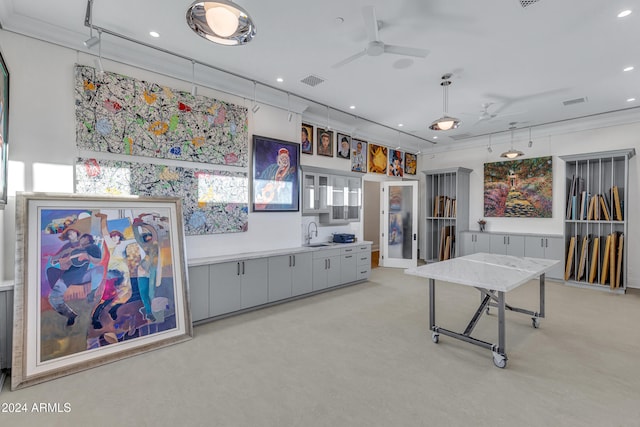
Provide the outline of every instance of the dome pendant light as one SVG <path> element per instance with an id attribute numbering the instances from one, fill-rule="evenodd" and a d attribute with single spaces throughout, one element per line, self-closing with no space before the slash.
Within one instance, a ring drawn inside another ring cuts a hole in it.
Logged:
<path id="1" fill-rule="evenodd" d="M 448 115 L 448 88 L 451 84 L 450 78 L 452 77 L 452 74 L 448 73 L 442 76 L 442 81 L 440 84 L 443 88 L 443 116 L 437 120 L 433 121 L 429 127 L 429 129 L 437 131 L 445 131 L 457 128 L 461 123 L 459 119 L 449 116 Z"/>
<path id="2" fill-rule="evenodd" d="M 511 122 L 511 147 L 508 151 L 504 152 L 500 155 L 500 157 L 510 159 L 514 159 L 518 157 L 525 155 L 522 151 L 516 150 L 513 147 L 513 143 L 515 127 L 515 123 Z"/>
<path id="3" fill-rule="evenodd" d="M 229 46 L 246 44 L 252 40 L 256 34 L 256 28 L 254 23 L 246 11 L 241 7 L 230 0 L 217 0 L 213 1 L 197 1 L 191 4 L 187 11 L 186 18 L 188 24 L 191 29 L 199 35 L 215 43 Z"/>

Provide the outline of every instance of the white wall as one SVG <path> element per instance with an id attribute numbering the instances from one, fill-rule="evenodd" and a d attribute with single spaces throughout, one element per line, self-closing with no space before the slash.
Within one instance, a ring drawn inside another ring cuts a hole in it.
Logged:
<path id="1" fill-rule="evenodd" d="M 73 163 L 80 154 L 76 147 L 73 66 L 77 63 L 94 67 L 94 57 L 65 48 L 0 30 L 0 48 L 10 72 L 9 185 L 9 202 L 4 211 L 0 213 L 2 247 L 0 251 L 0 281 L 14 278 L 15 240 L 15 195 L 17 191 L 73 192 Z M 303 219 L 300 212 L 282 213 L 249 213 L 248 232 L 186 237 L 187 259 L 299 246 L 303 240 L 302 231 L 313 217 Z M 287 121 L 288 111 L 263 105 L 255 115 L 249 108 L 249 137 L 255 134 L 296 142 L 300 140 L 301 115 L 295 113 L 292 122 Z M 156 82 L 177 89 L 190 91 L 192 83 L 103 59 L 104 69 L 143 80 Z M 342 170 L 350 170 L 350 163 L 344 160 L 302 155 L 301 163 Z M 199 86 L 198 94 L 250 107 L 252 101 Z M 348 226 L 334 227 L 322 227 L 319 236 L 327 237 L 333 232 L 356 232 L 361 236 L 360 223 Z"/>
<path id="2" fill-rule="evenodd" d="M 566 132 L 555 130 L 553 135 L 541 130 L 536 131 L 537 135 L 532 138 L 534 143 L 531 148 L 526 146 L 529 137 L 517 143 L 516 148 L 526 153 L 525 159 L 551 155 L 553 163 L 553 217 L 548 219 L 530 218 L 487 218 L 487 232 L 513 232 L 544 233 L 562 235 L 565 203 L 565 164 L 558 156 L 620 149 L 639 148 L 640 134 L 640 116 L 635 123 L 601 127 L 596 129 Z M 441 149 L 441 151 L 420 156 L 418 166 L 420 171 L 453 167 L 465 167 L 473 170 L 470 176 L 470 199 L 469 230 L 478 230 L 477 220 L 483 217 L 484 202 L 483 197 L 483 179 L 484 163 L 504 161 L 499 154 L 509 148 L 509 142 L 505 140 L 492 145 L 493 153 L 488 152 L 485 144 L 460 150 L 451 150 Z M 639 195 L 640 185 L 638 170 L 640 156 L 636 155 L 630 160 L 629 197 L 625 202 L 628 206 L 628 246 L 628 274 L 627 278 L 629 287 L 640 288 L 640 266 L 636 261 L 640 255 L 640 214 L 640 199 Z M 423 189 L 425 184 L 424 174 L 420 174 Z"/>

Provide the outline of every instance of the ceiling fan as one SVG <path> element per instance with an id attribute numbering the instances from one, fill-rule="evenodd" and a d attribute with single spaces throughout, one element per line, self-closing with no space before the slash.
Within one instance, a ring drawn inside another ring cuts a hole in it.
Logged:
<path id="1" fill-rule="evenodd" d="M 372 56 L 378 56 L 384 53 L 423 58 L 427 56 L 429 51 L 425 49 L 391 45 L 386 44 L 379 39 L 378 30 L 378 20 L 377 22 L 375 11 L 373 6 L 365 6 L 363 9 L 363 16 L 369 42 L 365 49 L 333 65 L 332 68 L 339 68 L 365 55 Z"/>
<path id="2" fill-rule="evenodd" d="M 525 112 L 514 112 L 506 114 L 502 114 L 498 112 L 500 111 L 490 112 L 489 108 L 495 103 L 491 102 L 486 102 L 481 105 L 482 109 L 475 124 L 477 124 L 490 121 L 496 118 L 504 118 L 519 115 Z"/>

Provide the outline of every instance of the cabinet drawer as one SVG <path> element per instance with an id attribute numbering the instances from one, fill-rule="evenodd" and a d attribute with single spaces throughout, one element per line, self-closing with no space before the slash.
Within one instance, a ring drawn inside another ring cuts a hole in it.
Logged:
<path id="1" fill-rule="evenodd" d="M 358 266 L 356 277 L 356 280 L 365 280 L 369 278 L 371 270 L 370 265 L 368 266 Z"/>
<path id="2" fill-rule="evenodd" d="M 337 248 L 339 249 L 324 249 L 318 250 L 313 252 L 313 257 L 314 259 L 323 258 L 327 258 L 341 255 L 341 249 Z"/>
<path id="3" fill-rule="evenodd" d="M 371 250 L 371 245 L 359 245 L 361 246 L 357 246 L 357 251 L 360 252 L 370 252 Z"/>
<path id="4" fill-rule="evenodd" d="M 371 253 L 369 252 L 361 252 L 363 253 L 358 253 L 356 254 L 357 260 L 357 264 L 359 267 L 362 266 L 370 266 L 371 262 Z"/>
<path id="5" fill-rule="evenodd" d="M 349 246 L 351 247 L 342 248 L 340 249 L 342 255 L 354 254 L 358 251 L 356 246 Z"/>

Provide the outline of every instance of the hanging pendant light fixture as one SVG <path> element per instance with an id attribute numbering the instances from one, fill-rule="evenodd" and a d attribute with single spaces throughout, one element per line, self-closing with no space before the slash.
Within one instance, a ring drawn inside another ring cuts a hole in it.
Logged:
<path id="1" fill-rule="evenodd" d="M 511 131 L 511 148 L 507 151 L 502 153 L 500 156 L 501 157 L 509 159 L 514 159 L 518 157 L 522 156 L 525 154 L 521 151 L 513 149 L 513 145 L 515 126 L 516 122 L 513 122 L 509 124 L 512 126 L 510 127 Z"/>
<path id="2" fill-rule="evenodd" d="M 187 11 L 186 18 L 188 24 L 191 29 L 199 35 L 215 43 L 229 46 L 246 44 L 252 40 L 256 34 L 256 28 L 252 19 L 244 9 L 230 0 L 216 0 L 214 1 L 197 1 L 191 4 Z"/>
<path id="3" fill-rule="evenodd" d="M 442 81 L 440 84 L 443 88 L 443 116 L 437 120 L 433 121 L 429 127 L 429 129 L 437 131 L 445 131 L 457 128 L 461 123 L 459 119 L 449 116 L 448 115 L 448 88 L 451 84 L 450 78 L 452 77 L 452 74 L 448 73 L 442 76 Z"/>

